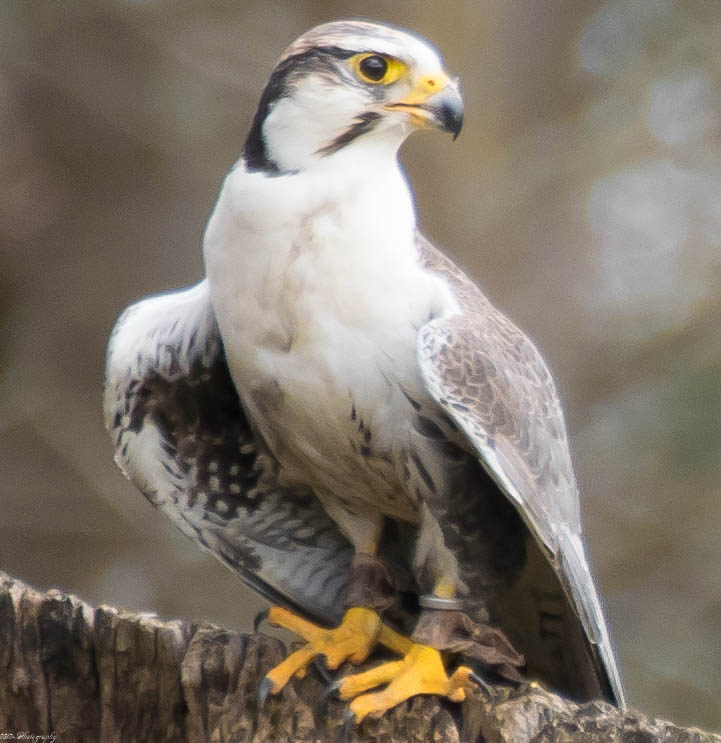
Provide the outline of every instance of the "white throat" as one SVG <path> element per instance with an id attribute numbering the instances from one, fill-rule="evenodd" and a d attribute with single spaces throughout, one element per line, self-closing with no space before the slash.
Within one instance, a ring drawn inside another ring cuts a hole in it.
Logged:
<path id="1" fill-rule="evenodd" d="M 282 263 L 332 263 L 339 276 L 348 276 L 354 264 L 367 263 L 376 273 L 397 259 L 416 261 L 414 239 L 416 220 L 412 194 L 395 155 L 402 137 L 396 128 L 361 138 L 331 155 L 314 160 L 310 168 L 276 176 L 247 170 L 241 162 L 227 176 L 206 231 L 204 248 L 207 272 L 232 273 L 235 281 L 249 284 L 260 277 L 254 275 L 258 269 L 279 271 Z"/>
<path id="2" fill-rule="evenodd" d="M 419 264 L 415 241 L 416 217 L 410 189 L 395 156 L 380 144 L 376 147 L 350 146 L 296 174 L 273 176 L 247 171 L 240 163 L 227 177 L 205 234 L 204 255 L 216 314 L 227 346 L 237 341 L 238 355 L 263 347 L 287 348 L 292 343 L 297 350 L 303 342 L 334 345 L 332 338 L 320 338 L 334 323 L 392 339 L 401 324 L 405 333 L 414 333 L 438 305 L 438 284 Z"/>

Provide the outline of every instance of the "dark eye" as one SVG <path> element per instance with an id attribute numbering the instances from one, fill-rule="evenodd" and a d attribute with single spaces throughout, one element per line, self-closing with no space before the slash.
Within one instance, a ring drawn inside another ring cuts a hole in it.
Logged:
<path id="1" fill-rule="evenodd" d="M 362 59 L 359 65 L 359 69 L 363 77 L 373 82 L 380 82 L 388 71 L 388 62 L 384 57 L 377 55 L 371 55 Z"/>

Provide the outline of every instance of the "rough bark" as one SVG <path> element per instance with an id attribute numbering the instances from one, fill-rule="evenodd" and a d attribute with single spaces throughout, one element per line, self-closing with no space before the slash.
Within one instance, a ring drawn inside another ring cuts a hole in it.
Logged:
<path id="1" fill-rule="evenodd" d="M 0 572 L 0 740 L 32 740 L 34 735 L 64 743 L 252 743 L 324 743 L 364 741 L 485 741 L 489 743 L 605 743 L 610 742 L 721 743 L 721 736 L 652 719 L 635 711 L 622 712 L 603 702 L 577 705 L 532 685 L 513 691 L 499 689 L 492 703 L 479 696 L 459 707 L 426 696 L 405 703 L 378 720 L 369 720 L 358 726 L 343 726 L 344 703 L 324 697 L 324 682 L 315 670 L 293 683 L 278 697 L 269 699 L 263 711 L 257 707 L 257 688 L 265 673 L 284 656 L 282 643 L 263 634 L 247 635 L 204 624 L 160 620 L 153 615 L 134 614 L 109 607 L 93 608 L 79 599 L 56 590 L 40 593 Z"/>

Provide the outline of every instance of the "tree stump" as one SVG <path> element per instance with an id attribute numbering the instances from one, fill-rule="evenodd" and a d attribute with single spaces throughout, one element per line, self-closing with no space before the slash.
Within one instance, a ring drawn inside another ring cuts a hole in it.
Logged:
<path id="1" fill-rule="evenodd" d="M 256 693 L 263 676 L 286 652 L 280 641 L 262 634 L 241 634 L 212 625 L 162 620 L 151 614 L 136 614 L 104 606 L 95 609 L 77 598 L 54 589 L 43 594 L 0 572 L 0 740 L 55 741 L 62 743 L 354 743 L 362 741 L 454 743 L 484 741 L 488 743 L 655 743 L 721 743 L 721 736 L 694 729 L 685 729 L 631 710 L 623 712 L 602 701 L 578 705 L 532 684 L 513 690 L 499 687 L 493 701 L 479 695 L 462 705 L 451 705 L 432 697 L 416 697 L 377 719 L 351 726 L 343 724 L 347 704 L 324 696 L 325 682 L 315 670 L 290 684 L 278 697 L 271 697 L 260 710 Z"/>

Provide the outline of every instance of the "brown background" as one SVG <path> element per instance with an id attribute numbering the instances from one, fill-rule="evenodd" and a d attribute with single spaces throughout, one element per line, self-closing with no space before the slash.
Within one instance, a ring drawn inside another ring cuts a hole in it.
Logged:
<path id="1" fill-rule="evenodd" d="M 115 470 L 100 413 L 103 355 L 108 332 L 121 308 L 144 294 L 187 284 L 201 277 L 200 239 L 221 179 L 241 148 L 260 90 L 282 48 L 305 29 L 324 20 L 361 13 L 414 29 L 431 38 L 445 53 L 449 68 L 463 78 L 467 109 L 466 128 L 455 145 L 447 136 L 416 135 L 403 151 L 426 233 L 471 269 L 493 299 L 536 337 L 555 370 L 565 401 L 582 491 L 587 535 L 633 705 L 683 721 L 721 728 L 721 6 L 718 0 L 542 0 L 435 3 L 208 0 L 4 0 L 0 10 L 0 566 L 40 587 L 61 586 L 92 600 L 246 628 L 260 600 L 173 530 Z"/>

